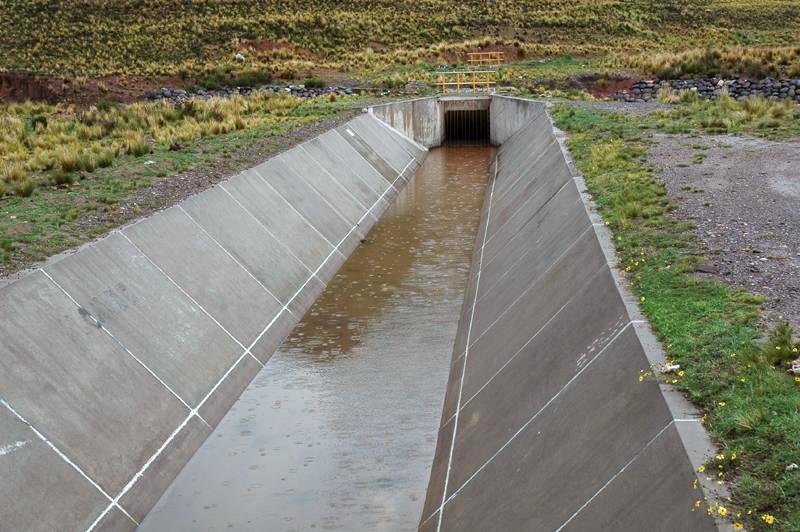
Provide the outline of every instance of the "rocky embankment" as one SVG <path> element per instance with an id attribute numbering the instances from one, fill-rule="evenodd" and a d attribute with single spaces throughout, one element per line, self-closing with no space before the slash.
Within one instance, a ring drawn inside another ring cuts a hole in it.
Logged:
<path id="1" fill-rule="evenodd" d="M 615 99 L 630 102 L 646 102 L 655 101 L 659 90 L 664 87 L 671 87 L 674 91 L 691 90 L 697 91 L 702 97 L 710 99 L 717 99 L 724 90 L 732 97 L 736 99 L 758 96 L 779 100 L 788 98 L 800 103 L 800 79 L 774 79 L 756 80 L 738 79 L 726 80 L 718 78 L 702 78 L 704 79 L 639 81 L 634 83 L 629 90 L 620 91 L 615 94 Z"/>
<path id="2" fill-rule="evenodd" d="M 333 94 L 342 96 L 360 93 L 362 89 L 339 86 L 333 86 L 322 88 L 307 88 L 302 85 L 291 85 L 287 86 L 275 85 L 267 85 L 259 87 L 228 87 L 214 90 L 200 88 L 191 90 L 172 88 L 162 88 L 146 92 L 143 96 L 143 99 L 152 101 L 157 100 L 169 100 L 175 103 L 181 103 L 187 100 L 196 98 L 227 97 L 238 95 L 246 96 L 255 93 L 268 93 L 279 94 L 284 93 L 299 97 L 314 97 Z"/>

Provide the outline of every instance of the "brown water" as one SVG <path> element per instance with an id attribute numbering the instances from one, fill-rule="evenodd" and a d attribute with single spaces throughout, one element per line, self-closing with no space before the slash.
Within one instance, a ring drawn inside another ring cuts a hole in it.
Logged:
<path id="1" fill-rule="evenodd" d="M 142 530 L 251 530 L 274 531 L 337 530 L 415 530 L 419 520 L 432 460 L 455 335 L 493 149 L 486 146 L 451 146 L 432 150 L 422 167 L 321 296 L 193 458 L 142 525 Z"/>

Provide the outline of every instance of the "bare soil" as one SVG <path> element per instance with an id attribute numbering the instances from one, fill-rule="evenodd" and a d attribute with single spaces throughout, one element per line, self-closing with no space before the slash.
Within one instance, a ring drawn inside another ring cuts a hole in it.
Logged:
<path id="1" fill-rule="evenodd" d="M 717 279 L 765 297 L 766 320 L 770 326 L 778 321 L 788 321 L 800 331 L 800 140 L 779 142 L 732 136 L 713 136 L 656 135 L 648 159 L 667 186 L 670 198 L 678 207 L 674 214 L 680 219 L 694 223 L 709 261 L 698 269 L 698 275 Z"/>

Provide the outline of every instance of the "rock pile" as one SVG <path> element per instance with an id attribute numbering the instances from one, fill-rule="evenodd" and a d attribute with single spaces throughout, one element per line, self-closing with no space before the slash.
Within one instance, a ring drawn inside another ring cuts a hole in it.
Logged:
<path id="1" fill-rule="evenodd" d="M 265 85 L 260 87 L 228 87 L 214 90 L 200 88 L 191 90 L 171 88 L 163 88 L 146 92 L 142 97 L 146 100 L 169 100 L 176 104 L 180 104 L 190 99 L 205 99 L 213 97 L 228 97 L 238 95 L 247 95 L 255 93 L 270 93 L 277 94 L 284 93 L 300 97 L 314 97 L 331 94 L 342 95 L 358 94 L 362 89 L 339 86 L 333 86 L 316 89 L 306 88 L 302 85 L 291 85 L 287 86 L 275 85 Z"/>
<path id="2" fill-rule="evenodd" d="M 732 97 L 736 99 L 741 99 L 753 96 L 760 96 L 776 100 L 791 99 L 800 103 L 800 79 L 774 79 L 756 80 L 738 79 L 726 80 L 718 78 L 702 78 L 687 80 L 666 80 L 644 81 L 635 82 L 629 90 L 620 91 L 615 94 L 615 99 L 630 102 L 642 102 L 655 101 L 659 90 L 663 87 L 671 87 L 674 91 L 691 90 L 697 91 L 702 97 L 709 99 L 717 99 L 724 90 Z"/>

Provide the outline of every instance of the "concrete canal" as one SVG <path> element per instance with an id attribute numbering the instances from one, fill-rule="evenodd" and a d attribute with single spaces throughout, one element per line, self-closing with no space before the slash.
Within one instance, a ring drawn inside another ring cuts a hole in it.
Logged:
<path id="1" fill-rule="evenodd" d="M 410 530 L 417 528 L 431 467 L 454 342 L 488 174 L 494 149 L 485 145 L 458 145 L 433 149 L 418 172 L 287 339 L 176 480 L 144 522 L 142 530 Z"/>

